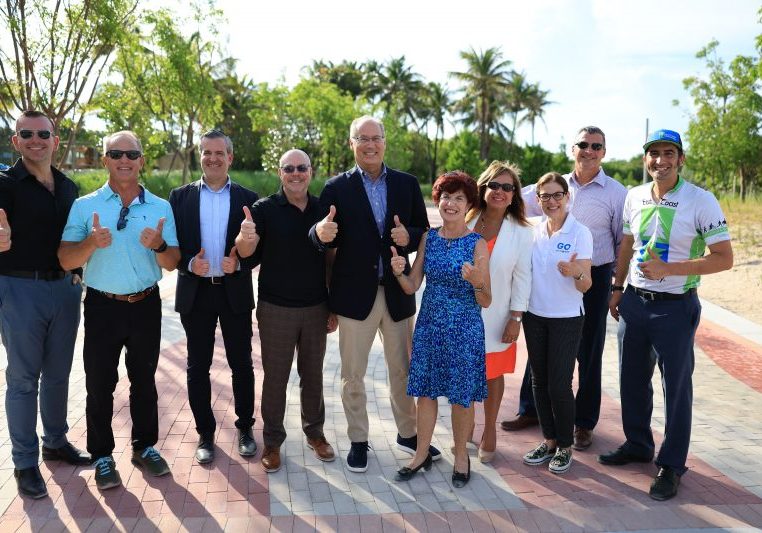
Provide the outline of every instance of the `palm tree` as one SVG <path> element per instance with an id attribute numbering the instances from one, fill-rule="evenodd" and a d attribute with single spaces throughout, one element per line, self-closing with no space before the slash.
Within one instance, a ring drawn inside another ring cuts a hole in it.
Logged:
<path id="1" fill-rule="evenodd" d="M 510 60 L 504 60 L 499 48 L 494 47 L 478 52 L 472 48 L 467 51 L 460 51 L 460 57 L 467 62 L 467 70 L 462 72 L 453 72 L 449 74 L 463 83 L 463 98 L 456 104 L 456 111 L 463 116 L 462 121 L 467 125 L 475 125 L 480 139 L 480 158 L 486 161 L 489 155 L 492 131 L 502 136 L 507 129 L 501 120 L 505 112 L 504 106 L 506 93 L 510 84 L 512 73 Z"/>
<path id="2" fill-rule="evenodd" d="M 394 58 L 387 64 L 380 67 L 374 64 L 376 77 L 375 83 L 365 91 L 371 99 L 377 98 L 377 103 L 382 104 L 387 113 L 392 113 L 403 120 L 403 127 L 412 124 L 417 126 L 421 102 L 421 93 L 424 86 L 420 75 L 412 70 L 412 66 L 405 64 L 405 55 L 398 58 Z"/>
<path id="3" fill-rule="evenodd" d="M 531 86 L 528 84 L 525 72 L 513 72 L 511 78 L 506 97 L 506 107 L 508 112 L 512 118 L 512 125 L 509 142 L 512 146 L 514 142 L 516 130 L 519 123 L 519 114 L 526 109 L 529 90 Z"/>
<path id="4" fill-rule="evenodd" d="M 545 107 L 554 103 L 546 99 L 550 91 L 540 89 L 539 84 L 535 83 L 530 86 L 527 92 L 526 99 L 526 112 L 519 123 L 529 123 L 531 127 L 531 135 L 532 145 L 535 145 L 535 124 L 538 119 L 545 125 L 544 117 Z"/>
<path id="5" fill-rule="evenodd" d="M 424 122 L 424 126 L 431 124 L 434 128 L 434 137 L 432 141 L 427 133 L 426 135 L 429 145 L 430 171 L 431 169 L 430 177 L 432 184 L 435 179 L 438 165 L 438 160 L 439 150 L 444 137 L 444 129 L 446 117 L 452 106 L 451 94 L 447 87 L 435 82 L 429 82 L 425 87 L 423 103 L 421 107 L 421 118 Z"/>

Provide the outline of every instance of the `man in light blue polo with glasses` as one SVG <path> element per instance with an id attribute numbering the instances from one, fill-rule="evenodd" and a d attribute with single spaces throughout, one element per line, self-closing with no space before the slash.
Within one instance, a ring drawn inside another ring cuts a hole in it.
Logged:
<path id="1" fill-rule="evenodd" d="M 133 451 L 132 462 L 157 477 L 169 473 L 169 466 L 154 447 L 158 439 L 158 419 L 157 396 L 154 377 L 158 362 L 161 334 L 161 302 L 157 283 L 162 277 L 161 269 L 172 270 L 177 266 L 180 256 L 172 210 L 168 202 L 152 194 L 139 184 L 138 177 L 144 163 L 141 142 L 132 131 L 120 131 L 105 138 L 103 163 L 109 173 L 109 181 L 98 190 L 74 202 L 64 230 L 58 254 L 63 269 L 68 270 L 85 265 L 84 278 L 87 289 L 84 305 L 85 333 L 83 356 L 86 375 L 87 401 L 86 408 L 87 430 L 87 447 L 94 461 L 96 486 L 102 490 L 119 486 L 121 481 L 111 454 L 115 446 L 111 422 L 113 411 L 113 395 L 118 379 L 118 364 L 122 349 L 127 348 L 125 361 L 130 383 L 130 411 L 133 424 L 131 439 Z"/>

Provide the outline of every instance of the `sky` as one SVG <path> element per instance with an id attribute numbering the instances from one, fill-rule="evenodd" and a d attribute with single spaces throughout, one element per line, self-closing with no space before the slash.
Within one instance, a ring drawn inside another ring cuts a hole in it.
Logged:
<path id="1" fill-rule="evenodd" d="M 390 0 L 370 2 L 339 0 L 294 0 L 288 1 L 216 0 L 228 21 L 219 28 L 228 54 L 238 59 L 237 72 L 257 82 L 296 84 L 304 66 L 319 58 L 332 62 L 376 60 L 384 61 L 404 55 L 407 63 L 426 80 L 446 83 L 453 90 L 459 86 L 447 73 L 466 69 L 459 51 L 499 47 L 515 69 L 549 92 L 545 123 L 536 124 L 535 140 L 553 152 L 563 143 L 570 146 L 580 126 L 593 125 L 601 127 L 607 135 L 607 158 L 629 158 L 640 152 L 649 118 L 650 131 L 663 128 L 686 131 L 692 102 L 682 83 L 683 78 L 706 74 L 705 64 L 694 55 L 712 39 L 719 40 L 719 55 L 727 61 L 740 54 L 755 55 L 755 37 L 762 33 L 758 12 L 762 2 L 749 0 L 634 1 L 614 0 L 588 0 L 470 1 Z M 517 140 L 523 143 L 532 139 L 527 125 L 518 131 Z"/>

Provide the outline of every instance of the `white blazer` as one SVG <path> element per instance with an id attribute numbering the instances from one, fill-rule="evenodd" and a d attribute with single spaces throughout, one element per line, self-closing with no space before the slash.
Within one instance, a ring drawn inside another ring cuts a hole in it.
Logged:
<path id="1" fill-rule="evenodd" d="M 490 270 L 492 302 L 488 308 L 482 308 L 482 314 L 485 330 L 486 353 L 505 351 L 509 345 L 500 341 L 511 311 L 527 312 L 532 283 L 531 264 L 533 241 L 533 230 L 531 226 L 521 226 L 510 216 L 502 221 L 494 248 L 489 260 Z M 467 225 L 473 230 L 478 219 L 478 214 Z"/>

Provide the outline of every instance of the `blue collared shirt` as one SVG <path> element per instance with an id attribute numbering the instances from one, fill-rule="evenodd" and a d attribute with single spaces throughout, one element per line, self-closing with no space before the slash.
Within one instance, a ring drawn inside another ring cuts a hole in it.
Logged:
<path id="1" fill-rule="evenodd" d="M 216 191 L 212 190 L 202 179 L 199 207 L 201 239 L 201 246 L 205 251 L 205 257 L 209 262 L 210 268 L 207 277 L 216 277 L 223 276 L 222 261 L 225 256 L 225 247 L 230 207 L 230 194 L 231 182 L 229 177 L 225 186 Z"/>
<path id="2" fill-rule="evenodd" d="M 363 186 L 369 201 L 379 234 L 383 237 L 387 208 L 387 167 L 383 164 L 381 173 L 376 179 L 372 179 L 363 169 L 358 166 L 362 179 Z M 378 265 L 379 280 L 383 275 L 383 261 L 379 254 Z"/>
<path id="3" fill-rule="evenodd" d="M 84 272 L 84 281 L 87 286 L 102 291 L 118 294 L 132 294 L 153 286 L 161 279 L 162 274 L 153 251 L 143 246 L 139 240 L 142 230 L 148 227 L 155 229 L 160 218 L 165 218 L 162 235 L 168 246 L 178 246 L 174 217 L 169 203 L 141 187 L 141 194 L 130 203 L 126 228 L 117 231 L 117 224 L 122 206 L 120 197 L 112 190 L 107 182 L 102 188 L 76 200 L 72 206 L 61 241 L 80 242 L 89 236 L 92 230 L 93 213 L 98 213 L 101 227 L 110 229 L 112 240 L 111 246 L 96 249 L 86 264 Z"/>

